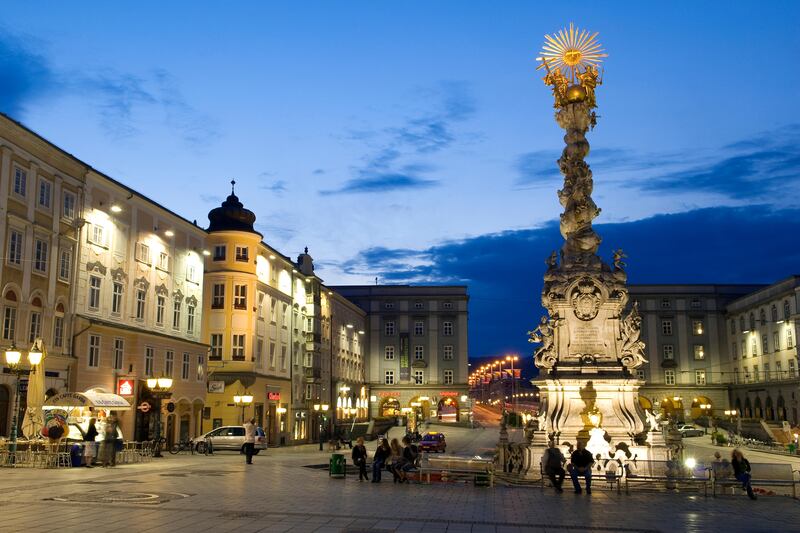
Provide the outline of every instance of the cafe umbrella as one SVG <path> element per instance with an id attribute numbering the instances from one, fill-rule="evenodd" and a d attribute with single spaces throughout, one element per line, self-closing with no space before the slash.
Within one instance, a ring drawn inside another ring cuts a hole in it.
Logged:
<path id="1" fill-rule="evenodd" d="M 43 425 L 43 412 L 45 380 L 45 365 L 46 353 L 44 349 L 44 344 L 41 338 L 37 338 L 29 351 L 33 353 L 37 352 L 41 354 L 41 358 L 38 364 L 31 366 L 28 382 L 26 400 L 26 408 L 22 425 L 22 432 L 29 440 L 40 436 Z"/>

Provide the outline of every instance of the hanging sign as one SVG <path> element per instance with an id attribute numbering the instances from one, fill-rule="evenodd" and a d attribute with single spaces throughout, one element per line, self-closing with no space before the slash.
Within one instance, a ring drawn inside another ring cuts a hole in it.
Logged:
<path id="1" fill-rule="evenodd" d="M 129 378 L 119 378 L 117 382 L 117 394 L 121 396 L 133 396 L 134 392 L 134 380 Z"/>
<path id="2" fill-rule="evenodd" d="M 400 363 L 399 378 L 401 382 L 410 380 L 410 369 L 409 346 L 409 333 L 400 333 L 399 339 L 400 347 Z"/>

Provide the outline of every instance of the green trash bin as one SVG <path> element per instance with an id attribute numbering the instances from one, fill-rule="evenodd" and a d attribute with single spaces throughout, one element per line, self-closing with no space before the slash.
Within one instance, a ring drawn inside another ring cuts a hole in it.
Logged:
<path id="1" fill-rule="evenodd" d="M 344 478 L 346 474 L 346 463 L 344 454 L 335 453 L 332 454 L 330 459 L 329 476 L 333 478 Z"/>

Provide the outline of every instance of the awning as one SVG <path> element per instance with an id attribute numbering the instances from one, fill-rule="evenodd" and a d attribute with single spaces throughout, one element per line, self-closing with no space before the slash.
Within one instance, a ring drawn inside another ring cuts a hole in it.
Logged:
<path id="1" fill-rule="evenodd" d="M 115 410 L 130 410 L 131 406 L 126 399 L 116 394 L 99 392 L 88 391 L 86 392 L 67 392 L 56 395 L 46 400 L 43 409 L 48 409 L 70 407 L 90 407 Z"/>

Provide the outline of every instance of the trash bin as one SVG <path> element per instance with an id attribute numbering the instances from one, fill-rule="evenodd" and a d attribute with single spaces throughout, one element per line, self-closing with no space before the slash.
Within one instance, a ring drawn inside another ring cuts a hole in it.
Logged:
<path id="1" fill-rule="evenodd" d="M 345 456 L 342 454 L 335 453 L 331 455 L 330 461 L 329 476 L 333 478 L 344 478 L 346 474 L 346 465 Z"/>
<path id="2" fill-rule="evenodd" d="M 474 486 L 479 487 L 490 487 L 490 479 L 488 473 L 479 473 L 474 475 Z"/>
<path id="3" fill-rule="evenodd" d="M 83 447 L 79 444 L 73 444 L 70 450 L 70 458 L 72 467 L 81 467 L 82 465 Z"/>

